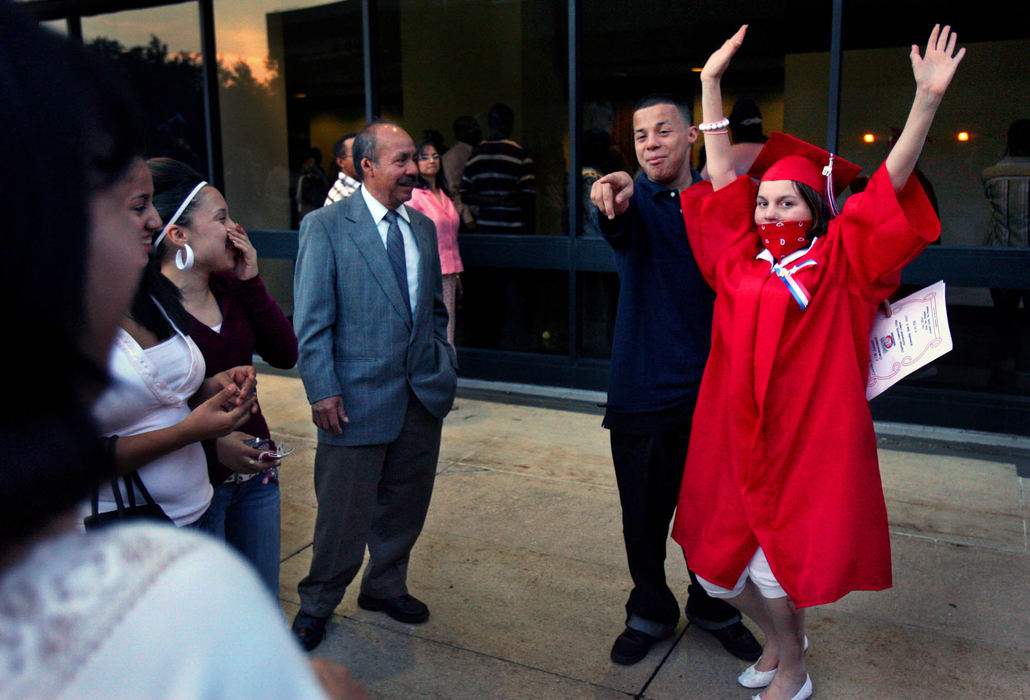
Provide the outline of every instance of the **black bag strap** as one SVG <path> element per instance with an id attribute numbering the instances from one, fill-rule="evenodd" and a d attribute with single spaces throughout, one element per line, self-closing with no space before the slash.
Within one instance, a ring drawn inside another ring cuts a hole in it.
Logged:
<path id="1" fill-rule="evenodd" d="M 134 471 L 131 475 L 132 482 L 143 498 L 146 504 L 151 505 L 156 505 L 156 501 L 151 496 L 145 486 L 143 481 L 139 475 L 138 471 Z M 132 504 L 135 505 L 134 499 Z"/>
<path id="2" fill-rule="evenodd" d="M 130 478 L 130 475 L 122 475 L 122 481 L 125 487 L 128 501 L 131 508 L 135 508 L 137 504 L 134 493 L 133 484 Z"/>
<path id="3" fill-rule="evenodd" d="M 118 512 L 125 510 L 121 500 L 120 491 L 117 485 L 117 469 L 115 459 L 115 449 L 118 435 L 113 435 L 107 437 L 101 438 L 104 464 L 111 470 L 111 477 L 110 481 L 114 495 Z M 91 512 L 94 517 L 99 513 L 99 492 L 101 484 L 97 484 L 93 490 L 91 500 Z"/>

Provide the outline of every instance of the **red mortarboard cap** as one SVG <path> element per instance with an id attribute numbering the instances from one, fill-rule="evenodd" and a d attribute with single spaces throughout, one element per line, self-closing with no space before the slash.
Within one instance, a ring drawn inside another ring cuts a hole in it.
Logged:
<path id="1" fill-rule="evenodd" d="M 831 153 L 804 141 L 780 132 L 773 132 L 754 162 L 748 174 L 763 181 L 792 180 L 807 184 L 821 194 L 826 191 L 824 169 L 830 162 Z M 834 196 L 838 196 L 861 171 L 860 167 L 834 155 L 832 171 Z"/>

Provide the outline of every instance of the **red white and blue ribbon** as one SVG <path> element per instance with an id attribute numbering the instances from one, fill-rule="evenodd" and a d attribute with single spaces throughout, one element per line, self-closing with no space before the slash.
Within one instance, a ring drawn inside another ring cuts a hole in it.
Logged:
<path id="1" fill-rule="evenodd" d="M 817 262 L 813 260 L 807 260 L 791 268 L 787 268 L 775 262 L 771 262 L 771 269 L 770 274 L 776 274 L 787 287 L 789 292 L 802 309 L 805 310 L 810 302 L 811 294 L 799 280 L 794 279 L 793 274 L 806 267 L 817 265 Z"/>

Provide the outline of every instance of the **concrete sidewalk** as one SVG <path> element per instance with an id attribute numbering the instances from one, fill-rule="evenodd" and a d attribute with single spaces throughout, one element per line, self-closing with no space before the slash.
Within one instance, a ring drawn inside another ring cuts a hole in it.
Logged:
<path id="1" fill-rule="evenodd" d="M 682 621 L 678 634 L 633 667 L 616 666 L 607 658 L 611 644 L 623 627 L 623 605 L 630 587 L 621 540 L 620 510 L 607 440 L 599 414 L 462 398 L 445 423 L 436 487 L 425 530 L 411 557 L 409 590 L 429 605 L 433 616 L 425 625 L 408 626 L 356 607 L 357 582 L 336 611 L 326 640 L 314 653 L 347 665 L 375 698 L 750 698 L 734 677 L 747 665 L 725 654 L 712 637 Z M 880 459 L 892 533 L 894 588 L 882 593 L 853 593 L 837 603 L 811 610 L 807 619 L 811 649 L 807 658 L 817 698 L 1030 698 L 1030 493 L 1030 479 L 1018 477 L 1016 464 L 1027 457 L 1030 441 L 1009 441 L 1013 448 L 942 449 L 936 441 L 881 440 Z M 315 432 L 299 378 L 262 374 L 262 406 L 275 438 L 297 448 L 281 469 L 283 508 L 281 604 L 290 622 L 298 608 L 296 582 L 307 573 L 316 507 L 312 484 Z M 687 581 L 680 551 L 670 540 L 667 569 L 674 592 L 685 602 Z"/>

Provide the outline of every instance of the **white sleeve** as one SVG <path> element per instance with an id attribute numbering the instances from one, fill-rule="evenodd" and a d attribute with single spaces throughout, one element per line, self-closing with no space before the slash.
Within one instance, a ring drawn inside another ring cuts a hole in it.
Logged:
<path id="1" fill-rule="evenodd" d="M 139 582 L 140 592 L 126 591 L 123 601 L 110 601 L 126 607 L 96 652 L 80 670 L 64 694 L 68 697 L 144 698 L 219 698 L 322 699 L 326 697 L 303 653 L 287 629 L 282 614 L 259 579 L 239 556 L 214 540 L 208 540 L 171 561 L 153 580 Z"/>

